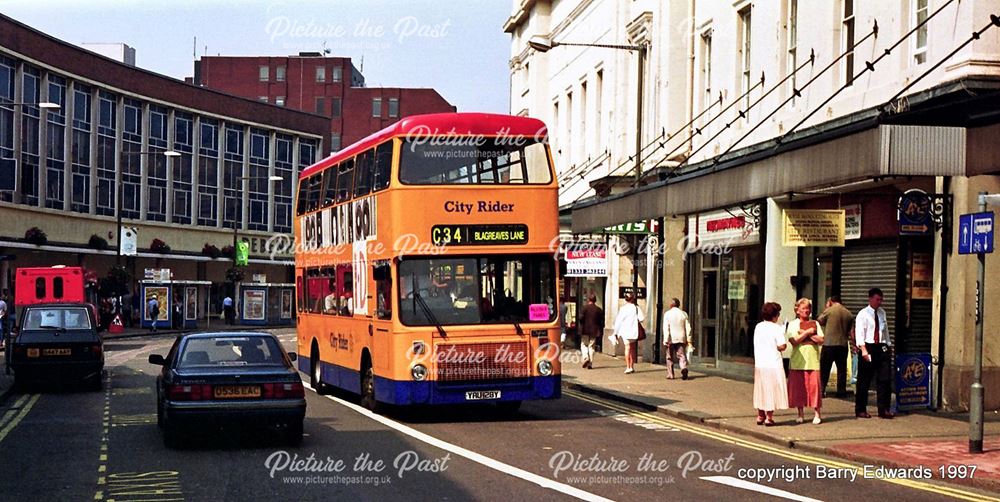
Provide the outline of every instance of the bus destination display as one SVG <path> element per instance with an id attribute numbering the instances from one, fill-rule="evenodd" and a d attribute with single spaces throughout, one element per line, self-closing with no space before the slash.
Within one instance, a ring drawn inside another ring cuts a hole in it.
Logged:
<path id="1" fill-rule="evenodd" d="M 528 226 L 524 224 L 456 224 L 454 225 L 436 225 L 432 227 L 431 234 L 432 243 L 437 246 L 499 245 L 524 244 L 528 243 Z"/>

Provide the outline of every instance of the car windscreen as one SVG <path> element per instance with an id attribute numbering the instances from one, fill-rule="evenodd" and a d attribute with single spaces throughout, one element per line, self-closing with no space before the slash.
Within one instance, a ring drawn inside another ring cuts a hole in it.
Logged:
<path id="1" fill-rule="evenodd" d="M 26 330 L 51 329 L 59 329 L 74 330 L 93 329 L 86 307 L 40 307 L 38 308 L 28 308 L 22 328 Z"/>
<path id="2" fill-rule="evenodd" d="M 178 367 L 182 368 L 201 367 L 264 366 L 282 366 L 286 365 L 280 346 L 273 338 L 262 336 L 227 336 L 214 338 L 194 338 L 187 341 L 180 355 Z"/>

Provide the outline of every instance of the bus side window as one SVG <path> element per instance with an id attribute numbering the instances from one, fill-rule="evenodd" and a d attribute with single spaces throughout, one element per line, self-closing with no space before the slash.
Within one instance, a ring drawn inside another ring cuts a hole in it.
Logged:
<path id="1" fill-rule="evenodd" d="M 357 162 L 355 170 L 354 197 L 361 197 L 369 194 L 371 190 L 374 162 L 373 163 L 374 151 L 372 148 L 358 155 Z"/>
<path id="2" fill-rule="evenodd" d="M 354 163 L 354 159 L 348 159 L 341 164 L 339 170 L 337 182 L 337 202 L 344 202 L 351 199 L 353 187 Z"/>
<path id="3" fill-rule="evenodd" d="M 307 269 L 306 288 L 306 294 L 307 306 L 306 310 L 313 313 L 321 313 L 323 304 L 324 297 L 323 293 L 324 289 L 324 278 L 320 276 L 319 269 Z"/>
<path id="4" fill-rule="evenodd" d="M 372 274 L 375 281 L 376 305 L 376 309 L 377 319 L 386 320 L 392 319 L 391 278 L 391 269 L 388 262 L 372 266 Z"/>
<path id="5" fill-rule="evenodd" d="M 38 277 L 35 281 L 35 291 L 36 299 L 44 299 L 46 296 L 46 280 L 42 277 Z"/>
<path id="6" fill-rule="evenodd" d="M 64 290 L 63 277 L 54 277 L 53 280 L 53 297 L 57 299 L 63 298 Z"/>
<path id="7" fill-rule="evenodd" d="M 323 202 L 322 206 L 325 207 L 332 205 L 337 201 L 336 196 L 337 176 L 339 169 L 339 165 L 327 168 L 324 172 L 323 197 L 322 195 Z"/>
<path id="8" fill-rule="evenodd" d="M 322 293 L 323 298 L 322 307 L 322 313 L 328 315 L 338 315 L 339 298 L 337 294 L 335 269 L 332 267 L 325 267 L 320 270 L 319 275 L 322 279 L 320 286 L 323 288 Z"/>
<path id="9" fill-rule="evenodd" d="M 310 180 L 311 179 L 300 179 L 298 185 L 298 196 L 296 200 L 296 214 L 301 216 L 305 212 L 306 208 L 307 200 L 307 190 Z"/>
<path id="10" fill-rule="evenodd" d="M 339 311 L 340 315 L 348 316 L 352 316 L 353 286 L 353 265 L 349 264 L 338 265 L 336 270 L 339 300 Z"/>
<path id="11" fill-rule="evenodd" d="M 304 271 L 300 271 L 302 275 L 298 275 L 296 278 L 297 304 L 296 308 L 299 312 L 303 309 L 306 304 L 305 299 L 305 290 Z"/>
<path id="12" fill-rule="evenodd" d="M 375 151 L 373 191 L 378 191 L 387 188 L 390 182 L 391 166 L 393 150 L 393 144 L 391 140 L 378 146 Z"/>

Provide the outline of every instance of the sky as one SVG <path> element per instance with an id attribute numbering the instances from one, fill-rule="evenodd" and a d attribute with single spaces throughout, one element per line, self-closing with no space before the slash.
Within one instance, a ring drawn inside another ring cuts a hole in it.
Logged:
<path id="1" fill-rule="evenodd" d="M 129 0 L 2 0 L 0 12 L 45 33 L 71 43 L 124 43 L 136 49 L 137 66 L 179 79 L 192 75 L 194 54 L 234 56 L 296 54 L 302 51 L 319 52 L 329 48 L 330 55 L 351 57 L 356 67 L 363 70 L 367 86 L 432 87 L 461 111 L 509 112 L 509 36 L 501 28 L 513 8 L 511 0 L 176 0 L 170 2 Z"/>

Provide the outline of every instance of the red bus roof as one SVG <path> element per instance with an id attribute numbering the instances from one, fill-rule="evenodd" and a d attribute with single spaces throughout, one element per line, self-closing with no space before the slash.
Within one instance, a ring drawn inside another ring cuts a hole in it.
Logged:
<path id="1" fill-rule="evenodd" d="M 532 137 L 545 138 L 548 130 L 541 120 L 525 117 L 485 113 L 440 113 L 408 116 L 389 126 L 349 146 L 305 169 L 299 174 L 301 179 L 354 156 L 388 139 L 399 136 L 415 135 L 424 136 L 491 136 L 504 135 L 514 137 Z"/>

